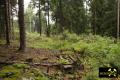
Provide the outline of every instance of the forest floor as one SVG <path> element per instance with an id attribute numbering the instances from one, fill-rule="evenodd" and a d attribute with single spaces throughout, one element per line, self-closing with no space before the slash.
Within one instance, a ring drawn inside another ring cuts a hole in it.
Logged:
<path id="1" fill-rule="evenodd" d="M 99 67 L 112 67 L 114 66 L 119 67 L 120 65 L 120 43 L 115 43 L 115 39 L 114 38 L 106 37 L 102 37 L 98 35 L 82 35 L 78 36 L 74 34 L 68 34 L 65 36 L 45 37 L 44 35 L 40 37 L 38 34 L 27 33 L 27 38 L 26 40 L 27 48 L 25 52 L 19 52 L 18 49 L 19 42 L 19 38 L 18 35 L 12 43 L 11 41 L 11 46 L 0 45 L 0 79 L 1 77 L 5 80 L 27 80 L 25 79 L 20 79 L 22 78 L 26 78 L 30 80 L 29 78 L 33 78 L 33 80 L 112 80 L 110 79 L 105 79 L 99 78 Z M 5 40 L 0 40 L 0 44 L 5 44 Z M 11 73 L 15 73 L 16 74 L 11 76 Z"/>
<path id="2" fill-rule="evenodd" d="M 0 70 L 1 68 L 0 74 L 2 74 L 2 72 L 4 72 L 4 66 L 6 66 L 7 65 L 11 66 L 12 65 L 17 64 L 17 67 L 18 66 L 25 64 L 29 65 L 29 67 L 25 68 L 27 67 L 22 67 L 22 70 L 25 74 L 27 69 L 30 71 L 31 69 L 35 68 L 39 69 L 42 73 L 50 77 L 51 76 L 52 80 L 56 79 L 58 80 L 58 78 L 57 76 L 61 77 L 60 78 L 60 80 L 70 80 L 70 78 L 76 80 L 81 80 L 81 78 L 84 72 L 84 67 L 81 63 L 80 65 L 76 62 L 81 62 L 77 60 L 79 59 L 78 58 L 77 56 L 79 55 L 80 57 L 80 54 L 75 54 L 71 54 L 72 52 L 68 50 L 58 50 L 46 49 L 38 48 L 40 49 L 28 48 L 27 47 L 26 52 L 21 52 L 17 51 L 17 48 L 12 46 L 10 46 L 0 45 Z M 14 80 L 15 78 L 11 79 L 13 78 L 9 79 L 8 78 L 4 80 Z M 45 79 L 34 79 L 37 80 L 47 80 Z M 6 70 L 9 71 L 5 73 L 8 73 L 13 71 Z M 73 75 L 73 74 L 77 74 L 78 75 Z M 20 77 L 18 76 L 17 76 L 15 77 Z M 5 65 L 3 66 L 1 65 Z M 22 74 L 21 72 L 20 74 Z M 0 76 L 1 78 L 1 75 Z M 54 79 L 53 78 L 54 76 Z"/>

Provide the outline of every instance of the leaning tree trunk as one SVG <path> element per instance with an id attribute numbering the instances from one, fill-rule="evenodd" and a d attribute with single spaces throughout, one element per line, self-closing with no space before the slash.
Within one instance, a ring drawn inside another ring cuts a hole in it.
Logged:
<path id="1" fill-rule="evenodd" d="M 21 51 L 25 51 L 26 45 L 26 39 L 25 32 L 24 19 L 24 0 L 18 0 L 19 10 L 18 14 L 19 18 L 19 22 L 20 36 L 20 46 L 19 50 Z"/>
<path id="2" fill-rule="evenodd" d="M 10 18 L 9 20 L 10 16 L 9 11 L 9 3 L 10 5 L 9 0 L 5 0 L 5 17 L 6 29 L 6 45 L 10 45 L 10 33 L 9 35 L 10 31 L 10 24 L 9 26 L 10 20 L 9 22 Z"/>

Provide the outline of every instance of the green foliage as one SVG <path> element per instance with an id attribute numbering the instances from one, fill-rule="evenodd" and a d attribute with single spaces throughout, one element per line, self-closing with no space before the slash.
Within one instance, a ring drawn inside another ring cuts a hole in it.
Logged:
<path id="1" fill-rule="evenodd" d="M 79 51 L 79 52 L 81 55 L 80 59 L 85 66 L 89 67 L 91 71 L 89 71 L 86 73 L 87 75 L 83 77 L 87 80 L 87 79 L 89 80 L 93 79 L 94 80 L 99 80 L 98 77 L 96 77 L 98 73 L 98 68 L 101 67 L 110 67 L 114 66 L 116 67 L 120 66 L 119 60 L 120 44 L 118 43 L 119 44 L 114 43 L 114 38 L 107 37 L 103 37 L 96 35 L 91 35 L 93 34 L 86 35 L 84 34 L 79 36 L 74 34 L 70 34 L 67 30 L 65 33 L 64 31 L 64 35 L 62 35 L 51 37 L 48 38 L 43 35 L 40 37 L 39 34 L 35 33 L 27 33 L 27 43 L 28 47 L 39 48 L 59 49 L 71 49 L 72 52 L 67 52 L 64 54 L 70 54 L 68 53 L 74 54 L 73 51 L 73 49 Z M 39 72 L 33 70 L 32 72 L 26 73 L 24 74 L 30 74 L 27 76 L 30 76 L 37 79 L 35 80 L 37 80 L 41 79 L 46 78 L 43 74 L 41 78 L 41 76 Z M 14 63 L 13 68 L 17 69 L 21 69 L 28 66 L 22 64 L 15 64 Z M 61 58 L 62 59 L 58 60 L 58 63 L 67 64 L 70 62 L 65 59 Z M 4 74 L 1 74 L 1 76 L 4 76 Z M 93 74 L 89 73 L 92 72 Z M 64 37 L 65 36 L 67 37 Z M 35 77 L 36 76 L 38 77 Z"/>
<path id="2" fill-rule="evenodd" d="M 25 64 L 19 64 L 15 63 L 17 64 L 13 64 L 13 68 L 14 67 L 18 69 L 21 69 L 26 68 L 29 66 Z"/>
<path id="3" fill-rule="evenodd" d="M 82 51 L 84 50 L 85 51 L 84 54 L 85 55 L 91 58 L 95 58 L 100 61 L 102 60 L 104 63 L 104 57 L 105 59 L 108 58 L 108 60 L 113 56 L 118 54 L 120 50 L 119 45 L 120 44 L 115 44 L 114 41 L 114 39 L 107 37 L 102 37 L 95 35 L 97 36 L 89 35 L 84 35 L 78 36 L 74 34 L 63 34 L 66 35 L 65 39 L 61 39 L 61 37 L 59 36 L 55 37 L 47 38 L 43 36 L 41 37 L 35 35 L 37 34 L 28 34 L 29 37 L 27 39 L 29 48 L 30 47 L 39 48 L 43 48 L 58 49 L 70 49 L 74 48 L 75 50 Z"/>
<path id="4" fill-rule="evenodd" d="M 63 64 L 69 64 L 70 62 L 68 60 L 64 59 L 60 59 L 58 63 Z"/>
<path id="5" fill-rule="evenodd" d="M 4 80 L 15 80 L 19 78 L 22 74 L 20 73 L 21 71 L 21 69 L 17 69 L 12 66 L 7 66 L 3 67 L 3 68 L 0 72 L 0 78 L 4 78 Z"/>
<path id="6" fill-rule="evenodd" d="M 111 36 L 116 37 L 116 35 L 117 29 L 115 29 L 115 25 L 117 28 L 117 0 L 99 0 L 101 1 L 97 0 L 91 0 L 90 7 L 91 14 L 91 18 L 90 20 L 92 21 L 90 21 L 92 25 L 92 30 L 94 34 L 104 35 L 107 36 Z"/>
<path id="7" fill-rule="evenodd" d="M 27 79 L 30 79 L 31 78 L 35 80 L 50 80 L 47 78 L 48 77 L 44 75 L 40 70 L 36 68 L 34 68 L 30 69 L 27 73 L 24 73 L 23 77 Z"/>
<path id="8" fill-rule="evenodd" d="M 94 72 L 92 73 L 97 74 L 98 68 L 101 67 L 107 67 L 116 66 L 120 66 L 119 60 L 120 44 L 115 44 L 114 41 L 116 39 L 108 37 L 103 37 L 96 35 L 91 35 L 93 34 L 87 35 L 83 35 L 85 34 L 78 36 L 74 34 L 71 34 L 66 31 L 64 34 L 64 35 L 59 36 L 55 37 L 57 36 L 47 38 L 43 36 L 40 37 L 36 36 L 35 38 L 35 34 L 27 34 L 31 36 L 28 37 L 29 43 L 28 41 L 30 47 L 41 48 L 59 49 L 71 49 L 71 52 L 73 48 L 78 51 L 79 51 L 82 57 L 83 58 L 80 58 L 84 65 L 88 66 L 92 69 L 95 69 L 95 73 L 94 70 L 90 72 Z M 94 75 L 90 74 L 92 75 L 88 75 L 88 79 L 90 80 L 92 78 L 94 80 L 98 80 L 98 77 L 94 77 L 98 75 Z M 64 59 L 60 59 L 59 62 L 60 63 L 66 64 L 70 63 L 68 61 Z M 88 74 L 89 74 L 89 72 L 85 73 Z"/>
<path id="9" fill-rule="evenodd" d="M 29 78 L 36 80 L 48 80 L 48 79 L 39 69 L 33 68 L 29 69 L 29 71 L 28 72 L 24 72 L 23 74 L 23 68 L 28 67 L 27 65 L 23 64 L 14 64 L 11 66 L 4 66 L 0 72 L 0 78 L 3 78 L 5 80 L 18 80 L 27 79 L 31 79 Z"/>
<path id="10" fill-rule="evenodd" d="M 45 35 L 39 36 L 39 34 L 35 33 L 29 33 L 27 32 L 27 45 L 28 47 L 39 48 L 59 49 L 71 49 L 71 51 L 75 50 L 79 52 L 80 52 L 82 59 L 81 57 L 83 63 L 93 69 L 93 75 L 88 72 L 87 79 L 88 80 L 98 80 L 96 76 L 97 72 L 96 68 L 98 68 L 102 66 L 116 66 L 114 67 L 120 66 L 120 58 L 119 60 L 120 53 L 119 55 L 120 49 L 120 44 L 116 44 L 114 43 L 115 39 L 107 37 L 103 37 L 96 35 L 91 35 L 93 34 L 86 35 L 82 33 L 85 33 L 90 27 L 90 31 L 95 34 L 111 36 L 116 37 L 116 30 L 118 30 L 114 27 L 117 25 L 117 0 L 89 0 L 89 5 L 87 5 L 90 9 L 85 8 L 85 1 L 87 2 L 87 0 L 60 0 L 56 1 L 57 0 L 51 0 L 51 5 L 50 9 L 52 13 L 52 18 L 55 22 L 56 20 L 56 26 L 54 23 L 54 28 L 50 28 L 56 31 L 54 31 L 50 30 L 55 34 L 56 32 L 62 34 L 57 36 L 47 38 Z M 0 76 L 6 76 L 6 73 L 10 72 L 15 73 L 15 79 L 11 79 L 14 80 L 20 75 L 20 70 L 28 66 L 24 64 L 13 64 L 15 65 L 11 66 L 4 67 L 2 71 L 0 71 Z M 38 21 L 38 16 L 33 13 L 33 8 L 37 6 L 36 5 L 37 0 L 32 0 L 33 5 L 30 4 L 25 14 L 25 22 L 27 22 Z M 4 19 L 5 15 L 4 17 L 1 17 L 0 32 L 0 38 L 4 37 L 5 28 L 3 23 L 5 22 Z M 38 80 L 42 79 L 46 79 L 47 80 L 47 78 L 42 75 L 42 74 L 35 70 L 37 72 L 32 71 L 33 73 L 32 77 L 33 75 Z M 33 32 L 34 32 L 34 26 L 32 26 L 31 27 L 31 22 L 28 27 L 27 23 L 26 25 L 27 31 Z M 15 34 L 18 36 L 15 36 L 16 44 L 18 45 L 19 36 L 18 35 L 18 29 L 15 29 Z M 45 20 L 45 16 L 41 14 L 41 19 L 43 24 L 44 27 L 46 22 Z M 64 59 L 60 59 L 59 63 L 65 64 L 69 63 L 68 61 Z M 5 12 L 4 13 L 4 9 L 1 5 L 0 8 L 0 15 L 3 16 Z M 16 0 L 14 0 L 10 3 L 12 3 L 12 7 L 16 5 Z M 45 2 L 45 0 L 41 0 L 41 6 L 44 6 Z M 0 39 L 0 44 L 5 42 L 3 40 L 1 41 Z M 40 9 L 44 12 L 46 10 Z M 44 31 L 47 29 L 43 27 Z M 38 29 L 37 27 L 38 33 L 40 27 Z M 86 21 L 90 18 L 90 20 Z M 16 24 L 15 22 L 15 26 L 17 26 Z M 35 20 L 33 19 L 36 18 Z M 32 74 L 31 72 L 30 75 Z"/>
<path id="11" fill-rule="evenodd" d="M 57 32 L 60 33 L 64 32 L 65 29 L 66 31 L 66 29 L 70 31 L 71 32 L 73 32 L 77 34 L 84 33 L 86 30 L 86 18 L 87 18 L 85 14 L 84 0 L 75 0 L 77 1 L 71 0 L 57 0 L 59 1 L 52 0 L 51 3 L 52 4 L 51 11 L 53 12 L 52 15 L 54 21 L 56 21 L 57 28 L 55 28 L 59 31 Z"/>

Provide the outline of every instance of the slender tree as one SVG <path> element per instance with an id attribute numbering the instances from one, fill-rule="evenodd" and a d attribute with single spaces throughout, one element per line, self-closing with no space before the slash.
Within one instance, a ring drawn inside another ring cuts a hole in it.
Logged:
<path id="1" fill-rule="evenodd" d="M 20 46 L 19 50 L 21 51 L 25 51 L 26 47 L 26 39 L 25 32 L 24 19 L 24 0 L 18 0 L 19 10 L 18 14 L 19 18 L 19 22 L 20 36 Z"/>
<path id="2" fill-rule="evenodd" d="M 120 11 L 120 0 L 118 0 L 118 15 L 117 20 L 118 18 L 117 23 L 117 41 L 119 41 L 119 36 L 120 32 L 119 29 L 120 31 L 119 24 L 120 19 L 119 21 L 119 19 L 120 15 L 119 17 L 120 13 L 119 15 Z"/>
<path id="3" fill-rule="evenodd" d="M 46 34 L 47 37 L 50 37 L 50 0 L 46 0 L 47 5 L 46 6 L 46 7 L 47 19 L 48 17 L 47 21 L 47 25 Z"/>
<path id="4" fill-rule="evenodd" d="M 11 22 L 13 21 L 11 21 L 12 13 L 11 15 L 12 10 L 11 12 L 12 7 L 11 9 L 12 4 L 11 6 L 11 0 L 8 0 L 8 13 L 9 25 L 9 30 L 10 38 L 11 40 L 13 35 L 12 34 L 12 26 Z"/>
<path id="5" fill-rule="evenodd" d="M 39 30 L 41 36 L 42 33 L 42 29 L 41 16 L 41 1 L 39 0 L 39 24 L 40 32 Z"/>
<path id="6" fill-rule="evenodd" d="M 59 12 L 60 10 L 59 17 L 60 18 L 59 23 L 62 24 L 63 22 L 63 13 L 62 4 L 62 0 L 59 0 Z M 60 26 L 60 31 L 63 32 L 63 25 Z"/>

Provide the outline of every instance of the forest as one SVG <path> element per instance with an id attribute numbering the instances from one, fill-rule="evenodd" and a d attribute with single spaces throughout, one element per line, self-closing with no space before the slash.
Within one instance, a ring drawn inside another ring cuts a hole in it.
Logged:
<path id="1" fill-rule="evenodd" d="M 0 0 L 0 80 L 120 80 L 120 0 Z M 99 70 L 104 67 L 103 73 Z"/>

